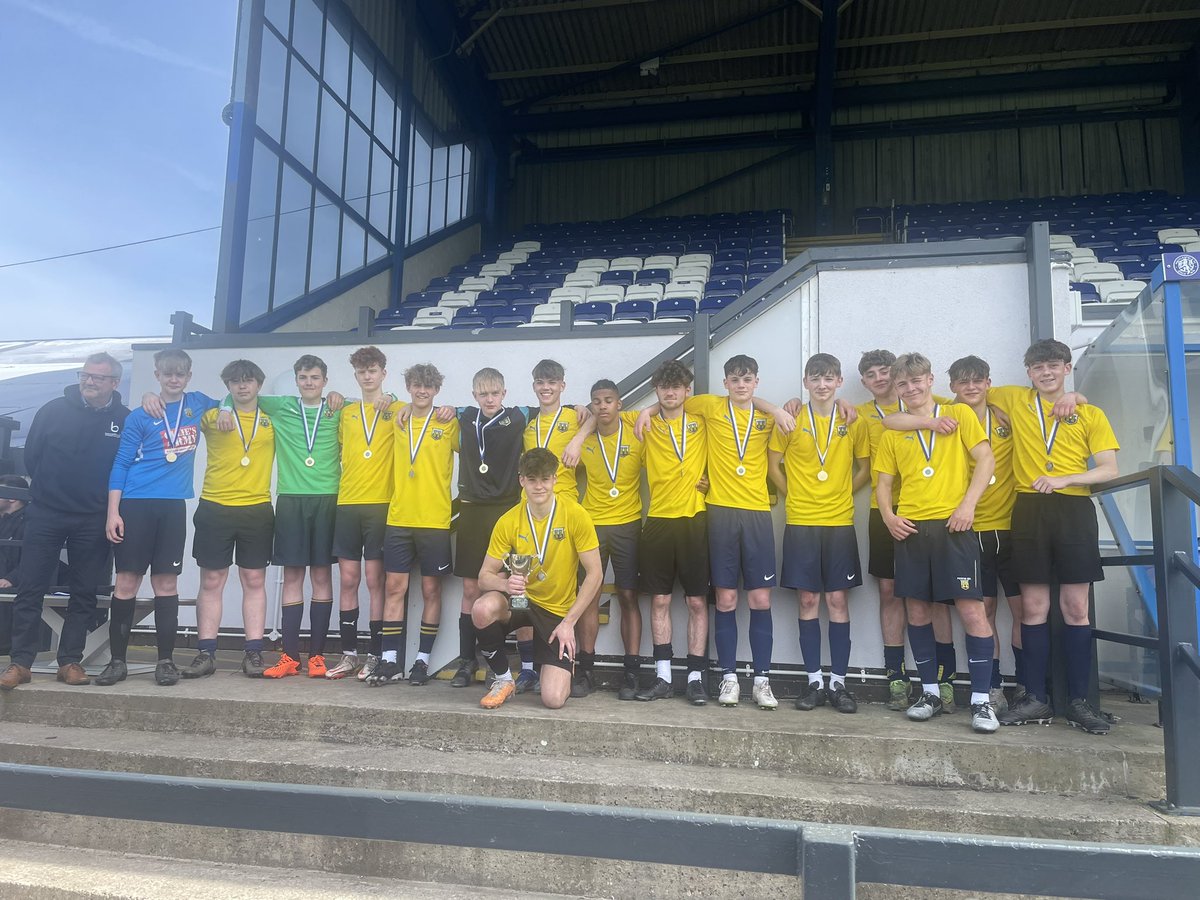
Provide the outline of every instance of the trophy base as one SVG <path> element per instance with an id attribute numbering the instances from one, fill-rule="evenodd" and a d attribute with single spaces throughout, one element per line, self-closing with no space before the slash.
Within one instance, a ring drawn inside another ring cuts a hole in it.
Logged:
<path id="1" fill-rule="evenodd" d="M 510 598 L 510 608 L 514 610 L 527 610 L 529 607 L 529 600 L 526 596 L 517 595 Z"/>

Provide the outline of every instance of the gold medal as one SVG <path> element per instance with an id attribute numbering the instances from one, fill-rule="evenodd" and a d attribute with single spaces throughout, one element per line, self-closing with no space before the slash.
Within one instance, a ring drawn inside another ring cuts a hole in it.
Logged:
<path id="1" fill-rule="evenodd" d="M 740 465 L 736 467 L 735 471 L 738 476 L 744 476 L 746 473 L 746 466 Z"/>
<path id="2" fill-rule="evenodd" d="M 818 481 L 823 482 L 827 481 L 829 477 L 828 473 L 822 468 L 816 475 Z"/>
<path id="3" fill-rule="evenodd" d="M 1053 462 L 1047 460 L 1045 468 L 1047 472 L 1053 472 L 1055 467 Z"/>
<path id="4" fill-rule="evenodd" d="M 609 496 L 613 498 L 617 498 L 620 493 L 619 489 L 613 486 L 609 491 Z"/>
<path id="5" fill-rule="evenodd" d="M 931 478 L 935 473 L 935 469 L 931 466 L 926 466 L 922 471 L 922 475 L 927 478 Z"/>
<path id="6" fill-rule="evenodd" d="M 481 463 L 478 468 L 478 471 L 482 474 L 487 474 L 489 470 L 489 466 L 485 463 Z"/>
<path id="7" fill-rule="evenodd" d="M 168 463 L 174 463 L 177 459 L 177 454 L 173 451 L 166 451 L 165 458 Z"/>
<path id="8" fill-rule="evenodd" d="M 365 449 L 362 454 L 364 459 L 371 459 L 373 455 L 371 449 Z"/>
<path id="9" fill-rule="evenodd" d="M 309 455 L 304 461 L 305 465 L 310 468 L 315 465 L 315 459 Z"/>
<path id="10" fill-rule="evenodd" d="M 242 467 L 248 467 L 251 461 L 248 455 L 241 458 L 240 463 Z"/>

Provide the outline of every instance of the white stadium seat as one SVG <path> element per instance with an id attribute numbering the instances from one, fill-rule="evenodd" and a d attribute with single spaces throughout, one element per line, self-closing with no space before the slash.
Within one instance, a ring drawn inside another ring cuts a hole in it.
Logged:
<path id="1" fill-rule="evenodd" d="M 515 251 L 522 251 L 531 252 L 541 250 L 541 244 L 537 241 L 528 240 L 515 242 L 512 248 Z"/>
<path id="2" fill-rule="evenodd" d="M 645 284 L 639 285 L 635 284 L 626 289 L 625 300 L 650 300 L 657 301 L 663 298 L 663 285 L 659 284 Z"/>
<path id="3" fill-rule="evenodd" d="M 589 271 L 578 272 L 566 275 L 564 279 L 564 287 L 576 286 L 593 287 L 597 286 L 599 282 L 599 272 Z"/>
<path id="4" fill-rule="evenodd" d="M 494 277 L 511 274 L 513 267 L 511 263 L 505 262 L 497 262 L 482 266 L 480 270 L 480 275 Z"/>
<path id="5" fill-rule="evenodd" d="M 1097 284 L 1102 303 L 1123 303 L 1137 298 L 1147 285 L 1144 281 L 1113 280 Z"/>
<path id="6" fill-rule="evenodd" d="M 698 253 L 694 254 L 686 254 L 678 258 L 678 266 L 697 265 L 702 265 L 706 267 L 710 267 L 712 263 L 712 255 L 705 253 Z"/>
<path id="7" fill-rule="evenodd" d="M 550 302 L 534 307 L 531 318 L 531 324 L 559 324 L 561 317 L 561 303 L 555 302 Z"/>
<path id="8" fill-rule="evenodd" d="M 1108 263 L 1092 262 L 1088 263 L 1076 263 L 1073 268 L 1075 280 L 1093 282 L 1119 280 L 1123 279 L 1122 273 L 1116 264 Z"/>
<path id="9" fill-rule="evenodd" d="M 473 306 L 479 293 L 472 291 L 454 291 L 443 293 L 439 300 L 438 306 L 445 309 L 452 309 Z"/>
<path id="10" fill-rule="evenodd" d="M 495 285 L 495 276 L 489 275 L 481 275 L 466 278 L 459 284 L 459 291 L 474 291 L 479 292 L 492 290 Z"/>
<path id="11" fill-rule="evenodd" d="M 575 304 L 581 303 L 589 300 L 591 292 L 599 289 L 576 285 L 570 285 L 552 290 L 550 294 L 550 301 L 555 302 L 569 302 Z"/>
<path id="12" fill-rule="evenodd" d="M 657 255 L 646 258 L 643 264 L 643 268 L 649 269 L 658 268 L 663 268 L 674 269 L 678 262 L 677 257 L 668 255 Z"/>
<path id="13" fill-rule="evenodd" d="M 638 257 L 627 256 L 613 259 L 610 263 L 610 270 L 632 270 L 636 271 L 643 268 L 643 259 Z"/>
<path id="14" fill-rule="evenodd" d="M 601 272 L 609 270 L 610 266 L 609 260 L 600 258 L 590 258 L 581 260 L 577 265 L 576 272 L 588 270 Z"/>
<path id="15" fill-rule="evenodd" d="M 1174 227 L 1159 230 L 1157 233 L 1158 241 L 1164 244 L 1180 244 L 1186 241 L 1192 241 L 1200 239 L 1200 235 L 1195 228 L 1180 228 Z"/>
<path id="16" fill-rule="evenodd" d="M 1097 258 L 1094 251 L 1090 248 L 1068 248 L 1067 251 L 1070 254 L 1073 264 L 1079 263 L 1097 262 Z"/>
<path id="17" fill-rule="evenodd" d="M 502 253 L 497 257 L 497 263 L 505 264 L 504 263 L 510 264 L 525 263 L 528 259 L 528 252 L 524 251 L 513 250 Z M 503 274 L 511 274 L 511 269 L 510 272 Z"/>
<path id="18" fill-rule="evenodd" d="M 448 326 L 451 320 L 454 310 L 438 306 L 434 307 L 428 307 L 420 309 L 414 318 L 413 325 L 417 327 L 426 328 Z"/>
<path id="19" fill-rule="evenodd" d="M 1070 249 L 1076 246 L 1074 238 L 1068 235 L 1064 235 L 1050 234 L 1049 241 L 1051 250 Z"/>
<path id="20" fill-rule="evenodd" d="M 592 288 L 587 291 L 587 298 L 588 302 L 605 302 L 616 303 L 625 299 L 626 287 L 619 285 L 600 285 L 600 286 Z"/>

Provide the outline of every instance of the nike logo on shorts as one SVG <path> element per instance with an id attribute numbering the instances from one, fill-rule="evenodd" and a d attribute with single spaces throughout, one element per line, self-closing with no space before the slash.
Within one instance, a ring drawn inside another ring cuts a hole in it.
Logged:
<path id="1" fill-rule="evenodd" d="M 438 567 L 439 572 L 448 570 L 451 566 L 448 564 L 444 564 L 444 565 Z"/>
<path id="2" fill-rule="evenodd" d="M 775 577 L 775 573 L 774 573 L 764 576 L 763 580 L 766 581 L 770 581 L 774 579 Z"/>
<path id="3" fill-rule="evenodd" d="M 179 567 L 182 565 L 182 561 L 176 561 L 172 563 L 172 567 Z"/>
<path id="4" fill-rule="evenodd" d="M 854 580 L 857 576 L 855 574 L 851 574 L 846 576 L 846 580 L 849 582 Z"/>

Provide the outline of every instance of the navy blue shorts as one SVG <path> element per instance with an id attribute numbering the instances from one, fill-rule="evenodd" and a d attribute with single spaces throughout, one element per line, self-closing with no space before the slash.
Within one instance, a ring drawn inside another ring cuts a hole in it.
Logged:
<path id="1" fill-rule="evenodd" d="M 917 532 L 896 543 L 895 597 L 949 603 L 957 599 L 981 599 L 979 548 L 974 531 L 950 532 L 946 527 L 948 519 L 914 521 Z"/>
<path id="2" fill-rule="evenodd" d="M 364 560 L 381 560 L 386 532 L 386 521 L 389 503 L 375 504 L 350 504 L 337 506 L 333 542 L 333 553 L 336 558 L 352 561 Z"/>
<path id="3" fill-rule="evenodd" d="M 423 577 L 428 576 L 440 577 L 450 574 L 452 563 L 450 529 L 428 528 L 414 528 L 387 525 L 383 556 L 386 573 L 411 573 L 415 563 L 419 563 Z"/>
<path id="4" fill-rule="evenodd" d="M 782 551 L 782 567 L 781 582 L 783 587 L 817 593 L 845 590 L 862 585 L 862 580 L 857 539 L 853 525 L 835 526 L 789 525 L 785 527 Z"/>
<path id="5" fill-rule="evenodd" d="M 1006 597 L 1015 597 L 1020 595 L 1020 587 L 1012 573 L 1012 554 L 1011 533 L 1006 530 L 990 530 L 976 533 L 980 549 L 980 580 L 983 596 L 995 598 L 999 596 L 998 589 L 1002 589 Z"/>
<path id="6" fill-rule="evenodd" d="M 709 551 L 712 585 L 717 588 L 738 589 L 739 575 L 746 590 L 775 587 L 777 583 L 775 551 L 771 511 L 747 510 L 710 505 L 707 510 Z"/>
<path id="7" fill-rule="evenodd" d="M 636 590 L 638 586 L 638 557 L 639 539 L 642 529 L 642 523 L 639 519 L 631 522 L 614 525 L 597 525 L 596 529 L 600 550 L 602 570 L 606 570 L 610 559 L 613 567 L 614 584 L 616 588 Z"/>
<path id="8" fill-rule="evenodd" d="M 333 546 L 336 517 L 336 495 L 278 495 L 274 523 L 274 543 L 271 559 L 274 564 L 289 567 L 328 566 L 334 562 Z"/>

